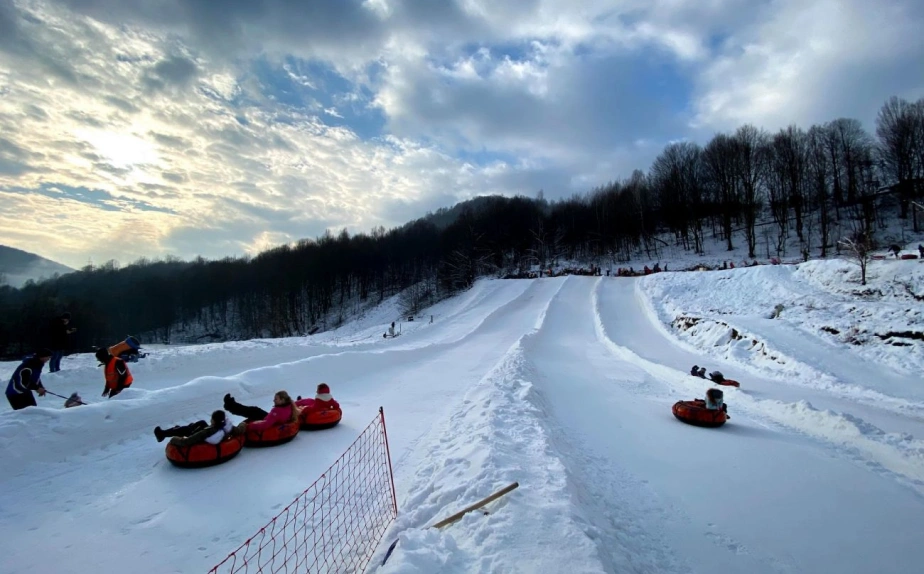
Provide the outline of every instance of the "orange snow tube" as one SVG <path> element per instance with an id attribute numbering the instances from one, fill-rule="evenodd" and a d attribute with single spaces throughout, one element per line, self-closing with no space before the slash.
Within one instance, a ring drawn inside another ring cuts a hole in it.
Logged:
<path id="1" fill-rule="evenodd" d="M 726 412 L 719 410 L 713 410 L 707 409 L 703 400 L 695 399 L 692 401 L 679 401 L 673 405 L 672 412 L 677 419 L 692 425 L 706 427 L 719 427 L 725 424 L 727 420 Z"/>
<path id="2" fill-rule="evenodd" d="M 246 433 L 246 446 L 251 447 L 260 447 L 280 445 L 290 441 L 299 433 L 299 422 L 292 422 L 279 425 L 275 425 L 269 428 L 262 430 L 253 429 L 248 423 Z"/>
<path id="3" fill-rule="evenodd" d="M 166 447 L 166 457 L 175 466 L 186 468 L 198 468 L 211 466 L 223 463 L 235 457 L 241 450 L 244 444 L 244 435 L 228 436 L 216 446 L 205 442 L 189 446 L 177 446 L 169 443 Z"/>
<path id="4" fill-rule="evenodd" d="M 738 381 L 727 379 L 725 379 L 721 381 L 711 381 L 714 383 L 720 385 L 738 387 L 740 387 L 740 383 Z"/>
<path id="5" fill-rule="evenodd" d="M 108 348 L 110 355 L 117 357 L 124 353 L 129 353 L 133 352 L 137 353 L 140 347 L 140 343 L 135 337 L 129 336 L 128 338 Z"/>
<path id="6" fill-rule="evenodd" d="M 330 428 L 336 426 L 342 419 L 342 409 L 330 409 L 316 410 L 307 408 L 302 410 L 299 418 L 301 429 L 306 430 L 320 430 Z"/>

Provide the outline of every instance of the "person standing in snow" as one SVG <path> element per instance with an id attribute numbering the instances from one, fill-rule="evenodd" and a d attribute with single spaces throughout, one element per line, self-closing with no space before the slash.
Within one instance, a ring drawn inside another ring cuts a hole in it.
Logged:
<path id="1" fill-rule="evenodd" d="M 65 312 L 59 317 L 54 318 L 49 325 L 49 341 L 52 354 L 51 360 L 49 366 L 49 372 L 54 373 L 60 371 L 60 363 L 65 351 L 68 346 L 68 337 L 78 329 L 69 326 L 71 316 L 69 312 Z"/>
<path id="2" fill-rule="evenodd" d="M 111 398 L 117 395 L 124 389 L 130 386 L 133 381 L 133 377 L 129 370 L 125 361 L 120 358 L 112 356 L 106 348 L 101 348 L 97 350 L 95 355 L 98 361 L 104 366 L 105 386 L 102 396 Z"/>
<path id="3" fill-rule="evenodd" d="M 46 348 L 26 357 L 13 373 L 6 389 L 6 396 L 13 410 L 19 410 L 31 406 L 38 405 L 32 392 L 34 390 L 41 396 L 45 395 L 46 391 L 41 382 L 41 373 L 44 366 L 52 357 L 52 351 Z"/>
<path id="4" fill-rule="evenodd" d="M 341 409 L 339 404 L 331 395 L 329 386 L 325 383 L 321 383 L 317 386 L 315 398 L 303 398 L 299 395 L 295 402 L 296 406 L 302 408 L 316 411 L 332 409 L 337 410 Z"/>
<path id="5" fill-rule="evenodd" d="M 228 436 L 236 436 L 244 433 L 246 429 L 246 421 L 236 426 L 226 417 L 226 413 L 222 410 L 217 410 L 212 413 L 210 424 L 203 420 L 186 425 L 163 429 L 159 426 L 155 427 L 154 432 L 157 441 L 161 442 L 168 437 L 172 437 L 169 443 L 178 446 L 190 446 L 201 443 L 216 445 L 220 443 Z"/>

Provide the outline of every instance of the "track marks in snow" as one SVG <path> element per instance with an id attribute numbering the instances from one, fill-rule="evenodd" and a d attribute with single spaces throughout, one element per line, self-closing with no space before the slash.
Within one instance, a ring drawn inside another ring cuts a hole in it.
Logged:
<path id="1" fill-rule="evenodd" d="M 429 438 L 430 445 L 414 472 L 415 479 L 405 489 L 412 493 L 399 502 L 399 508 L 410 509 L 400 515 L 388 536 L 399 538 L 398 549 L 381 572 L 418 572 L 421 562 L 439 571 L 451 562 L 459 572 L 554 571 L 605 572 L 595 558 L 596 547 L 572 518 L 565 466 L 551 447 L 547 434 L 540 423 L 541 414 L 531 402 L 532 384 L 523 376 L 525 366 L 521 344 L 518 340 L 486 376 L 468 392 L 457 410 Z M 489 513 L 473 512 L 455 524 L 437 532 L 425 527 L 515 481 L 521 486 L 485 508 Z"/>
<path id="2" fill-rule="evenodd" d="M 888 433 L 854 415 L 815 408 L 807 401 L 787 402 L 771 399 L 757 399 L 745 388 L 722 387 L 733 418 L 730 424 L 742 424 L 734 419 L 734 413 L 740 411 L 755 421 L 765 421 L 776 427 L 780 427 L 795 431 L 821 441 L 852 460 L 870 464 L 869 469 L 894 478 L 924 495 L 924 441 L 904 433 Z M 599 340 L 617 357 L 641 368 L 676 390 L 702 393 L 701 387 L 703 382 L 673 368 L 644 359 L 611 338 L 602 320 L 598 291 L 601 284 L 597 283 L 592 300 L 595 328 Z M 637 303 L 655 329 L 663 335 L 666 344 L 677 344 L 677 340 L 658 319 L 651 302 L 640 289 L 640 283 L 635 282 L 633 291 Z M 855 400 L 859 395 L 849 393 Z"/>
<path id="3" fill-rule="evenodd" d="M 631 386 L 634 393 L 646 396 L 660 388 L 657 380 L 631 365 L 609 360 L 614 372 L 603 371 L 593 357 L 597 342 L 593 341 L 593 330 L 568 306 L 577 296 L 573 293 L 586 287 L 587 279 L 573 278 L 562 288 L 564 301 L 553 300 L 545 314 L 546 319 L 536 332 L 523 338 L 524 360 L 520 374 L 537 389 L 527 397 L 539 412 L 539 419 L 556 457 L 564 462 L 568 495 L 571 501 L 573 518 L 589 539 L 593 540 L 605 572 L 661 573 L 688 572 L 690 567 L 677 557 L 662 527 L 676 521 L 670 505 L 664 502 L 648 484 L 611 457 L 598 453 L 599 441 L 631 440 L 631 432 L 604 437 L 577 432 L 559 421 L 559 413 L 548 392 L 550 385 L 569 385 L 572 381 L 558 376 L 560 372 L 589 373 L 612 379 L 608 383 L 624 389 Z M 555 372 L 539 365 L 552 355 L 563 357 L 566 363 L 557 365 Z M 588 394 L 574 404 L 590 401 L 608 403 L 608 397 Z M 548 345 L 561 336 L 562 347 L 553 353 Z M 592 298 L 589 294 L 588 299 L 575 306 L 585 311 Z M 612 413 L 613 422 L 619 419 L 618 411 Z M 632 371 L 634 376 L 625 377 L 625 370 Z"/>

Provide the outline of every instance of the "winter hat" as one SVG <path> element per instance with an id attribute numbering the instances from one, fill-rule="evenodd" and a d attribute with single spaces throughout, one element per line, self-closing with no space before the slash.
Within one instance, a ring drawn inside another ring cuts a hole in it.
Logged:
<path id="1" fill-rule="evenodd" d="M 109 362 L 109 357 L 111 356 L 107 348 L 101 348 L 96 351 L 95 356 L 99 362 L 104 364 Z"/>
<path id="2" fill-rule="evenodd" d="M 328 394 L 330 393 L 330 389 L 326 383 L 320 383 L 317 388 L 317 394 Z"/>
<path id="3" fill-rule="evenodd" d="M 220 426 L 224 426 L 226 419 L 226 413 L 222 410 L 217 410 L 212 413 L 211 418 L 212 422 Z"/>

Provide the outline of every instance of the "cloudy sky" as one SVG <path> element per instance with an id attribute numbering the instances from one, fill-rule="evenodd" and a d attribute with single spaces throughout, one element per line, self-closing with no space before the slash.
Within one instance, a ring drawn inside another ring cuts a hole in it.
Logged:
<path id="1" fill-rule="evenodd" d="M 142 256 L 217 257 L 258 252 L 266 247 L 345 228 L 355 232 L 398 225 L 444 206 L 484 193 L 567 196 L 644 169 L 667 142 L 682 139 L 704 142 L 713 134 L 749 122 L 772 131 L 793 122 L 805 126 L 843 116 L 859 118 L 871 131 L 877 110 L 891 94 L 914 99 L 924 96 L 924 5 L 916 0 L 63 0 L 52 2 L 0 0 L 0 242 L 77 267 L 114 258 L 125 264 Z"/>

